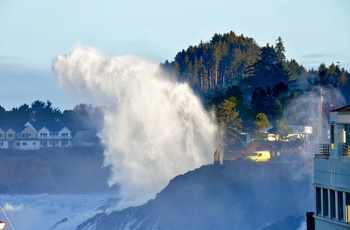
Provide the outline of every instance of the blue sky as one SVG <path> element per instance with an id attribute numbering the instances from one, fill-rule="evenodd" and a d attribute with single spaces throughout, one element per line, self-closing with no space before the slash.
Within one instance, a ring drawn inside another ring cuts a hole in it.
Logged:
<path id="1" fill-rule="evenodd" d="M 35 100 L 50 101 L 61 110 L 70 109 L 80 102 L 89 103 L 88 99 L 67 97 L 52 71 L 52 61 L 58 53 L 70 53 L 76 44 L 81 44 L 95 47 L 107 55 L 135 54 L 159 62 L 173 59 L 177 53 L 191 45 L 196 45 L 203 41 L 209 41 L 215 33 L 225 33 L 231 31 L 251 37 L 260 45 L 273 44 L 279 36 L 283 39 L 288 59 L 294 58 L 308 69 L 318 67 L 321 62 L 328 64 L 339 62 L 341 66 L 350 71 L 350 10 L 350 1 L 346 0 L 183 0 L 97 0 L 0 0 L 0 80 L 1 84 L 0 97 L 0 105 L 9 110 L 25 103 L 30 104 Z"/>

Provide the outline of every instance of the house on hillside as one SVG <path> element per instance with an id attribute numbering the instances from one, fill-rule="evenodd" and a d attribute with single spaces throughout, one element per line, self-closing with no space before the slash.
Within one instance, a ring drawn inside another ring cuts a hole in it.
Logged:
<path id="1" fill-rule="evenodd" d="M 40 146 L 41 148 L 46 147 L 71 147 L 72 145 L 72 131 L 61 122 L 59 121 L 53 121 L 55 122 L 49 121 L 51 122 L 28 122 L 23 126 L 30 127 L 35 130 L 37 134 L 37 138 L 40 142 Z"/>
<path id="2" fill-rule="evenodd" d="M 314 175 L 315 201 L 314 223 L 317 230 L 326 230 L 330 229 L 335 230 L 341 230 L 350 229 L 350 105 L 331 111 L 330 114 L 330 141 L 326 144 L 320 144 L 319 154 L 315 154 L 314 161 Z"/>
<path id="3" fill-rule="evenodd" d="M 1 149 L 5 149 L 12 148 L 15 138 L 15 134 L 16 134 L 13 128 L 9 127 L 2 126 L 1 128 L 0 126 L 0 147 Z"/>
<path id="4" fill-rule="evenodd" d="M 40 143 L 38 139 L 37 138 L 37 134 L 35 130 L 33 128 L 24 126 L 17 126 L 13 128 L 13 129 L 15 133 L 15 138 L 10 146 L 12 146 L 13 149 L 28 150 L 32 150 L 39 149 L 40 147 Z"/>
<path id="5" fill-rule="evenodd" d="M 61 122 L 27 122 L 24 126 L 8 127 L 0 126 L 0 149 L 10 149 L 29 150 L 33 150 L 48 147 L 72 147 L 72 131 Z"/>

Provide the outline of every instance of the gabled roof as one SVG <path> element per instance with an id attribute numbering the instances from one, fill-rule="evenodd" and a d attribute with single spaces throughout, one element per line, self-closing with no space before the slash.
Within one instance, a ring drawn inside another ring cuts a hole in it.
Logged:
<path id="1" fill-rule="evenodd" d="M 331 112 L 350 112 L 350 105 L 348 105 L 343 107 L 330 111 Z"/>
<path id="2" fill-rule="evenodd" d="M 6 125 L 1 125 L 0 128 L 2 130 L 5 132 L 7 132 L 10 128 L 11 130 L 11 127 Z"/>
<path id="3" fill-rule="evenodd" d="M 57 132 L 61 131 L 65 127 L 69 129 L 69 128 L 65 126 L 62 122 L 58 121 L 44 121 L 40 122 L 28 122 L 38 131 L 45 127 L 49 130 L 53 132 Z"/>
<path id="4" fill-rule="evenodd" d="M 11 128 L 16 132 L 17 133 L 23 132 L 22 131 L 26 128 L 28 127 L 25 126 L 15 126 Z"/>

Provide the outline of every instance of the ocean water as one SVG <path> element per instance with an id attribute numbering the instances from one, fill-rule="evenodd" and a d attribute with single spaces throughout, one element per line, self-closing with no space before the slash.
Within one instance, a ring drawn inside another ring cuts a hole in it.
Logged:
<path id="1" fill-rule="evenodd" d="M 0 220 L 5 221 L 6 223 L 6 230 L 16 229 L 16 230 L 27 229 L 50 230 L 66 230 L 75 229 L 80 224 L 100 212 L 118 209 L 118 200 L 115 193 L 100 193 L 98 194 L 64 194 L 54 195 L 50 194 L 30 195 L 0 195 L 0 204 L 6 215 L 2 212 L 0 210 Z M 6 219 L 7 216 L 11 223 Z"/>

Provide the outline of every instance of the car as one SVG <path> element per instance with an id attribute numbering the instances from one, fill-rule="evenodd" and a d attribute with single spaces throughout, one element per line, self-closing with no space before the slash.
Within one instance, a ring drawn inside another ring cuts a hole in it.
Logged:
<path id="1" fill-rule="evenodd" d="M 247 160 L 258 162 L 265 162 L 270 160 L 271 158 L 271 156 L 270 151 L 266 150 L 262 150 L 264 151 L 257 151 L 253 152 L 246 157 L 246 161 Z"/>

